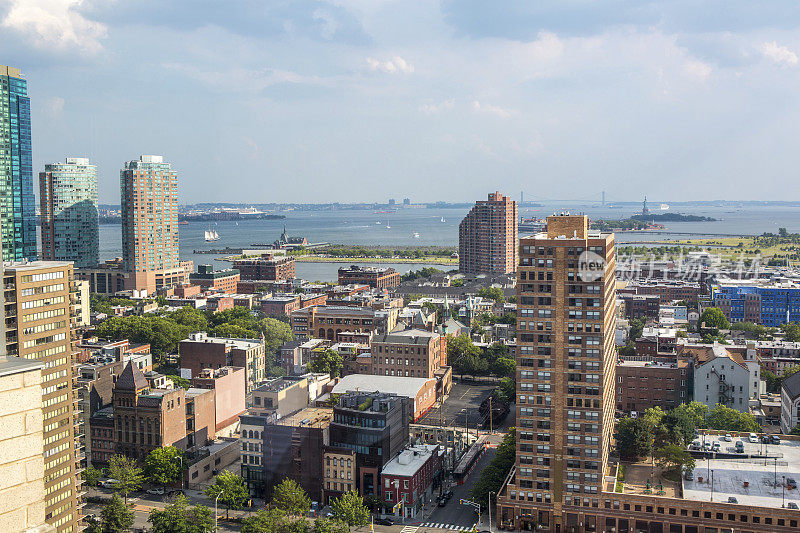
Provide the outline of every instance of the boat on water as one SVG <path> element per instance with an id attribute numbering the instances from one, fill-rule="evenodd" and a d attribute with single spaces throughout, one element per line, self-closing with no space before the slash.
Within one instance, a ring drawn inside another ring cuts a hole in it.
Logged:
<path id="1" fill-rule="evenodd" d="M 391 227 L 388 220 L 387 219 L 386 227 L 385 225 L 386 229 L 391 229 Z"/>
<path id="2" fill-rule="evenodd" d="M 381 223 L 380 221 L 376 221 L 375 223 L 376 225 L 380 225 Z"/>
<path id="3" fill-rule="evenodd" d="M 669 210 L 670 207 L 669 204 L 663 203 L 660 206 L 660 210 L 664 211 Z"/>
<path id="4" fill-rule="evenodd" d="M 440 221 L 441 223 L 445 223 L 446 221 L 444 217 L 441 217 Z"/>
<path id="5" fill-rule="evenodd" d="M 420 234 L 417 232 L 413 232 L 412 236 L 414 237 L 412 238 L 420 238 Z"/>
<path id="6" fill-rule="evenodd" d="M 210 228 L 207 230 L 205 230 L 205 241 L 208 242 L 214 242 L 218 240 L 219 240 L 219 236 L 216 230 L 211 230 Z"/>

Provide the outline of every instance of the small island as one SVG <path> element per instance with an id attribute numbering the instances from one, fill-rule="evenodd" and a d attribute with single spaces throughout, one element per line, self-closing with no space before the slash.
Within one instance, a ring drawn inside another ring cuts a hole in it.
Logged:
<path id="1" fill-rule="evenodd" d="M 657 214 L 650 213 L 646 214 L 639 214 L 631 216 L 630 219 L 647 222 L 712 222 L 717 220 L 711 217 L 695 215 L 689 215 L 677 213 L 659 213 Z"/>

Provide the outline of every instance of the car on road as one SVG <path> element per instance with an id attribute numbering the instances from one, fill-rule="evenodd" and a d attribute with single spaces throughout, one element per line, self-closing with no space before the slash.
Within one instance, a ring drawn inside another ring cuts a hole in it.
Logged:
<path id="1" fill-rule="evenodd" d="M 798 504 L 794 502 L 788 502 L 787 504 L 787 508 L 797 510 L 798 508 Z"/>
<path id="2" fill-rule="evenodd" d="M 774 434 L 770 436 L 770 441 L 772 444 L 779 445 L 781 444 L 781 440 L 780 436 Z"/>
<path id="3" fill-rule="evenodd" d="M 749 436 L 749 442 L 752 443 L 759 443 L 758 436 L 754 433 L 750 433 Z"/>
<path id="4" fill-rule="evenodd" d="M 744 443 L 740 440 L 735 442 L 735 449 L 736 453 L 744 453 Z"/>
<path id="5" fill-rule="evenodd" d="M 797 487 L 797 483 L 795 479 L 793 478 L 786 478 L 786 483 L 787 487 L 789 490 L 796 489 Z"/>
<path id="6" fill-rule="evenodd" d="M 378 525 L 390 526 L 394 525 L 393 521 L 391 519 L 387 518 L 376 518 L 375 520 L 374 518 L 374 523 Z"/>
<path id="7" fill-rule="evenodd" d="M 446 490 L 443 495 L 448 501 L 452 498 L 454 494 L 452 490 Z"/>
<path id="8" fill-rule="evenodd" d="M 105 488 L 114 488 L 119 482 L 118 480 L 111 478 L 110 478 L 100 482 L 99 485 Z"/>
<path id="9" fill-rule="evenodd" d="M 721 447 L 719 443 L 715 441 L 712 445 L 711 447 L 711 451 L 717 453 L 718 453 L 721 451 Z"/>
<path id="10" fill-rule="evenodd" d="M 726 442 L 730 442 L 732 441 L 732 437 L 730 433 L 724 435 L 723 440 Z"/>
<path id="11" fill-rule="evenodd" d="M 765 444 L 769 444 L 770 442 L 770 436 L 768 435 L 763 435 L 761 438 L 761 443 Z"/>
<path id="12" fill-rule="evenodd" d="M 703 451 L 711 451 L 711 442 L 703 442 L 702 447 Z"/>
<path id="13" fill-rule="evenodd" d="M 154 487 L 153 488 L 149 488 L 145 491 L 149 494 L 154 495 L 164 495 L 166 490 L 162 487 Z"/>
<path id="14" fill-rule="evenodd" d="M 437 501 L 438 508 L 439 507 L 445 507 L 448 501 L 446 497 L 442 496 Z"/>

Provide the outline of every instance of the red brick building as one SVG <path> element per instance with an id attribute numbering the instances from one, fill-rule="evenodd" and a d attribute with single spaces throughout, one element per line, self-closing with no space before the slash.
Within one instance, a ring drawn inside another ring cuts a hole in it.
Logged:
<path id="1" fill-rule="evenodd" d="M 505 274 L 515 272 L 517 268 L 518 256 L 518 216 L 517 203 L 496 192 L 488 195 L 488 201 L 479 201 L 459 224 L 459 270 L 463 273 L 478 273 Z"/>
<path id="2" fill-rule="evenodd" d="M 190 298 L 196 296 L 200 294 L 202 290 L 199 285 L 179 285 L 174 288 L 173 293 L 174 296 L 180 298 Z"/>
<path id="3" fill-rule="evenodd" d="M 263 340 L 208 337 L 205 333 L 195 333 L 179 343 L 179 352 L 181 369 L 190 369 L 192 376 L 198 376 L 206 369 L 217 369 L 228 366 L 244 367 L 246 376 L 246 390 L 251 392 L 265 376 L 265 349 Z"/>
<path id="4" fill-rule="evenodd" d="M 381 480 L 383 499 L 388 503 L 393 505 L 402 500 L 403 506 L 395 511 L 395 516 L 414 519 L 422 510 L 425 503 L 432 506 L 434 489 L 441 482 L 442 468 L 442 456 L 438 445 L 426 444 L 418 444 L 407 448 L 385 465 L 381 472 Z"/>
<path id="5" fill-rule="evenodd" d="M 214 291 L 226 293 L 233 293 L 237 292 L 237 284 L 240 279 L 240 274 L 238 270 L 230 269 L 214 271 L 211 265 L 198 265 L 197 272 L 189 275 L 191 283 L 198 285 L 205 291 Z"/>
<path id="6" fill-rule="evenodd" d="M 617 410 L 625 412 L 636 411 L 640 413 L 649 408 L 659 406 L 666 411 L 689 401 L 689 386 L 691 370 L 691 365 L 687 359 L 680 358 L 667 362 L 645 361 L 618 361 L 616 367 L 616 402 Z"/>
<path id="7" fill-rule="evenodd" d="M 261 257 L 240 259 L 234 262 L 234 269 L 239 270 L 241 280 L 285 280 L 295 278 L 295 258 L 288 256 L 278 256 L 270 254 L 263 254 Z"/>
<path id="8" fill-rule="evenodd" d="M 385 289 L 393 288 L 399 285 L 401 276 L 397 271 L 392 268 L 384 267 L 385 268 L 377 267 L 352 265 L 349 267 L 343 267 L 338 269 L 338 281 L 339 285 L 367 285 L 372 288 Z"/>

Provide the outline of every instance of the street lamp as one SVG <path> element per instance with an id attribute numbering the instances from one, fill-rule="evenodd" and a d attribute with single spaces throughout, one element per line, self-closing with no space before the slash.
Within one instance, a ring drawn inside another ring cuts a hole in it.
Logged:
<path id="1" fill-rule="evenodd" d="M 220 497 L 224 492 L 224 490 L 221 490 L 215 498 L 214 522 L 214 532 L 216 533 L 217 531 L 218 509 L 218 500 Z"/>
<path id="2" fill-rule="evenodd" d="M 176 458 L 179 460 L 180 464 L 181 490 L 183 494 L 185 488 L 184 485 L 184 481 L 183 462 L 183 458 L 180 454 Z"/>
<path id="3" fill-rule="evenodd" d="M 785 479 L 785 475 L 782 475 L 782 481 L 783 479 L 782 486 L 782 508 L 786 507 L 785 506 L 785 490 L 786 484 Z"/>
<path id="4" fill-rule="evenodd" d="M 494 494 L 496 495 L 496 492 L 492 491 L 488 491 L 488 524 L 489 532 L 492 533 L 492 527 L 491 508 L 491 495 Z"/>
<path id="5" fill-rule="evenodd" d="M 710 501 L 713 502 L 713 475 L 714 471 L 712 468 L 710 471 L 711 476 L 710 479 L 711 490 Z"/>

